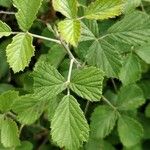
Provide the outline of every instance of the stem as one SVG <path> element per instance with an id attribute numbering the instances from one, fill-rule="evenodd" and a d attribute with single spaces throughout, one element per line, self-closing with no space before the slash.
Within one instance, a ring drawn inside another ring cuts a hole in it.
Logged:
<path id="1" fill-rule="evenodd" d="M 116 107 L 111 104 L 108 99 L 103 96 L 102 95 L 102 99 L 111 107 L 115 110 L 116 110 Z"/>
<path id="2" fill-rule="evenodd" d="M 146 13 L 146 11 L 144 7 L 142 1 L 141 3 L 141 7 L 142 11 Z"/>
<path id="3" fill-rule="evenodd" d="M 86 106 L 84 112 L 85 116 L 87 114 L 90 103 L 90 102 L 89 100 L 86 104 Z"/>
<path id="4" fill-rule="evenodd" d="M 115 83 L 114 79 L 111 78 L 112 83 L 114 87 L 115 92 L 117 93 L 118 89 L 117 91 L 117 87 Z"/>
<path id="5" fill-rule="evenodd" d="M 19 135 L 20 135 L 24 126 L 23 123 L 20 127 L 19 131 Z"/>
<path id="6" fill-rule="evenodd" d="M 14 12 L 4 11 L 0 11 L 0 15 L 1 14 L 13 15 L 16 13 Z"/>

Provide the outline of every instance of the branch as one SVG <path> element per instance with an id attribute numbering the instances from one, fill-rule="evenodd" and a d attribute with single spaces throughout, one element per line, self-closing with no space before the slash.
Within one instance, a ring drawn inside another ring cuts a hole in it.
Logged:
<path id="1" fill-rule="evenodd" d="M 0 14 L 5 14 L 9 15 L 13 15 L 17 12 L 12 12 L 4 11 L 0 11 Z"/>

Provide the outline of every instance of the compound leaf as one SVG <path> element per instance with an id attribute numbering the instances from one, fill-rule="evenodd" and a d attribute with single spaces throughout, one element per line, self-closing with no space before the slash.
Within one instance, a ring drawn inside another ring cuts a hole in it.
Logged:
<path id="1" fill-rule="evenodd" d="M 65 147 L 66 150 L 76 150 L 81 146 L 83 142 L 87 141 L 89 134 L 89 128 L 87 122 L 83 113 L 79 106 L 78 102 L 76 100 L 73 96 L 69 95 L 68 95 L 64 97 L 57 108 L 54 116 L 52 120 L 51 126 L 52 132 L 52 139 L 61 147 Z"/>

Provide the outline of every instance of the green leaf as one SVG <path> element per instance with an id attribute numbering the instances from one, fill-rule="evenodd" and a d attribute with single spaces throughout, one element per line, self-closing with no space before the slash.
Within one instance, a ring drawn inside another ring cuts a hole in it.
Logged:
<path id="1" fill-rule="evenodd" d="M 36 19 L 36 14 L 37 14 L 40 7 L 42 3 L 42 0 L 30 0 L 32 1 L 26 0 L 13 0 L 14 7 L 15 6 L 18 10 L 18 11 L 15 15 L 18 23 L 21 30 L 26 31 L 28 31 L 32 25 L 34 20 Z"/>
<path id="2" fill-rule="evenodd" d="M 91 129 L 91 136 L 97 139 L 106 137 L 106 136 L 110 134 L 115 125 L 117 118 L 117 111 L 113 110 L 111 107 L 107 106 L 98 106 L 100 107 L 96 107 L 96 108 L 92 114 L 90 127 Z"/>
<path id="3" fill-rule="evenodd" d="M 23 71 L 29 64 L 32 56 L 34 56 L 34 47 L 32 45 L 32 40 L 33 40 L 32 36 L 31 36 L 27 33 L 20 33 L 14 37 L 12 43 L 8 45 L 6 50 L 7 60 L 11 68 L 13 69 L 14 73 L 21 71 Z"/>
<path id="4" fill-rule="evenodd" d="M 101 20 L 110 18 L 114 18 L 115 16 L 119 16 L 121 13 L 123 8 L 123 4 L 122 0 L 97 0 L 93 2 L 86 8 L 85 13 L 85 17 L 88 19 L 101 19 Z"/>
<path id="5" fill-rule="evenodd" d="M 124 146 L 125 146 L 129 147 L 137 144 L 141 139 L 143 135 L 143 129 L 140 123 L 132 118 L 131 118 L 127 116 L 124 115 L 120 117 L 118 123 L 118 130 L 120 139 Z"/>
<path id="6" fill-rule="evenodd" d="M 129 86 L 122 87 L 118 95 L 118 99 L 117 104 L 118 109 L 123 110 L 132 110 L 137 108 L 143 104 L 144 104 L 145 100 L 143 93 L 143 91 L 136 85 L 127 85 Z"/>
<path id="7" fill-rule="evenodd" d="M 77 8 L 77 0 L 52 0 L 53 6 L 55 10 L 60 12 L 65 16 L 68 18 L 72 18 L 72 19 L 76 18 L 78 9 Z"/>
<path id="8" fill-rule="evenodd" d="M 5 112 L 7 112 L 11 110 L 13 105 L 19 96 L 18 97 L 18 92 L 14 91 L 6 91 L 8 92 L 4 92 L 4 93 L 0 95 L 0 111 Z"/>
<path id="9" fill-rule="evenodd" d="M 128 15 L 127 15 L 120 21 L 119 21 L 111 27 L 108 30 L 108 36 L 113 39 L 120 42 L 126 43 L 132 45 L 139 45 L 143 44 L 148 41 L 150 40 L 150 25 L 149 16 L 145 13 L 138 11 L 136 11 L 132 13 Z"/>
<path id="10" fill-rule="evenodd" d="M 73 46 L 77 46 L 78 42 L 80 38 L 81 32 L 81 25 L 79 20 L 71 20 L 67 19 L 69 20 L 60 21 L 58 24 L 58 29 L 62 38 L 68 43 L 72 44 Z"/>
<path id="11" fill-rule="evenodd" d="M 9 8 L 12 4 L 12 1 L 10 0 L 0 0 L 0 6 L 7 7 Z"/>
<path id="12" fill-rule="evenodd" d="M 46 101 L 41 101 L 38 99 L 34 99 L 37 97 L 33 95 L 26 95 L 21 97 L 14 103 L 13 107 L 13 111 L 19 115 L 17 117 L 19 121 L 23 124 L 29 124 L 29 125 L 33 123 L 40 117 L 43 112 L 46 105 Z"/>
<path id="13" fill-rule="evenodd" d="M 101 70 L 94 67 L 88 67 L 90 68 L 85 68 L 80 70 L 76 70 L 73 72 L 71 81 L 70 88 L 77 94 L 83 98 L 84 98 L 90 101 L 100 101 L 100 100 L 102 93 L 103 76 L 104 75 L 102 71 Z"/>
<path id="14" fill-rule="evenodd" d="M 146 107 L 145 111 L 145 115 L 146 117 L 150 118 L 150 102 Z"/>
<path id="15" fill-rule="evenodd" d="M 33 146 L 32 143 L 31 143 L 28 141 L 22 141 L 20 146 L 16 147 L 16 149 L 14 150 L 33 150 Z"/>
<path id="16" fill-rule="evenodd" d="M 141 66 L 137 57 L 135 56 L 137 55 L 135 55 L 131 53 L 132 54 L 127 55 L 127 56 L 124 60 L 123 65 L 120 72 L 119 77 L 123 84 L 126 85 L 133 83 L 134 83 L 140 79 L 141 77 Z"/>
<path id="17" fill-rule="evenodd" d="M 146 44 L 144 45 L 143 45 L 139 47 L 135 50 L 136 54 L 144 61 L 148 64 L 150 64 L 150 44 Z"/>
<path id="18" fill-rule="evenodd" d="M 64 77 L 52 66 L 49 63 L 45 62 L 39 62 L 41 63 L 37 63 L 36 67 L 35 67 L 33 76 L 34 78 L 34 90 L 36 95 L 42 97 L 44 99 L 49 99 L 54 97 L 58 94 L 62 92 L 62 91 L 66 89 L 66 85 Z"/>
<path id="19" fill-rule="evenodd" d="M 115 77 L 117 78 L 120 71 L 122 65 L 121 58 L 119 54 L 116 50 L 114 46 L 108 42 L 104 40 L 98 41 L 96 39 L 89 49 L 87 56 L 87 60 L 88 64 L 98 67 L 104 71 L 106 75 L 106 76 L 111 77 Z"/>
<path id="20" fill-rule="evenodd" d="M 19 145 L 20 145 L 19 134 L 18 128 L 16 123 L 12 120 L 11 119 L 7 119 L 3 121 L 1 129 L 1 143 L 2 143 L 4 147 L 9 147 L 13 148 L 11 147 L 15 147 Z"/>
<path id="21" fill-rule="evenodd" d="M 78 102 L 76 100 L 73 96 L 68 95 L 64 97 L 57 108 L 55 112 L 55 114 L 52 120 L 51 126 L 52 132 L 51 130 L 52 138 L 60 147 L 65 147 L 66 150 L 77 150 L 83 143 L 83 142 L 87 141 L 89 134 L 89 128 L 87 122 L 83 113 L 79 106 Z"/>
<path id="22" fill-rule="evenodd" d="M 11 33 L 11 28 L 5 23 L 0 20 L 0 38 L 4 36 L 9 36 Z"/>

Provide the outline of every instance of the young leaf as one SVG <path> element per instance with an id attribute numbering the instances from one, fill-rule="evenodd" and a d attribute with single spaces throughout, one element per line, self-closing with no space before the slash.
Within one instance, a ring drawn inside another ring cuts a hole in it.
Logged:
<path id="1" fill-rule="evenodd" d="M 133 83 L 134 83 L 138 80 L 140 79 L 141 75 L 141 66 L 138 59 L 135 55 L 131 53 L 131 54 L 128 55 L 125 59 L 123 63 L 123 65 L 120 72 L 119 77 L 123 84 L 126 85 Z"/>
<path id="2" fill-rule="evenodd" d="M 0 38 L 4 36 L 9 36 L 11 33 L 11 28 L 5 23 L 0 20 Z"/>
<path id="3" fill-rule="evenodd" d="M 71 20 L 67 19 L 69 20 L 65 20 L 58 23 L 58 29 L 60 33 L 60 34 L 64 40 L 68 43 L 72 44 L 73 46 L 77 46 L 78 42 L 80 38 L 81 30 L 80 32 L 81 28 L 80 21 L 78 20 Z"/>
<path id="4" fill-rule="evenodd" d="M 64 97 L 57 108 L 55 112 L 55 114 L 52 120 L 51 126 L 52 132 L 51 130 L 52 138 L 60 147 L 65 147 L 65 149 L 70 150 L 76 150 L 81 146 L 83 142 L 87 141 L 89 134 L 89 128 L 87 122 L 83 113 L 79 106 L 78 102 L 76 100 L 73 96 L 68 95 Z"/>
<path id="5" fill-rule="evenodd" d="M 27 125 L 34 123 L 40 116 L 43 112 L 46 105 L 46 101 L 42 101 L 38 99 L 35 99 L 36 96 L 32 95 L 26 95 L 21 97 L 14 103 L 13 107 L 13 111 L 18 114 L 18 117 L 17 117 L 19 121 L 23 124 L 29 124 Z"/>
<path id="6" fill-rule="evenodd" d="M 122 65 L 121 58 L 119 54 L 116 50 L 114 46 L 108 42 L 104 40 L 98 41 L 96 39 L 89 49 L 87 56 L 87 60 L 88 64 L 98 67 L 104 71 L 106 75 L 106 76 L 111 77 L 115 77 L 117 78 L 120 71 Z"/>
<path id="7" fill-rule="evenodd" d="M 148 64 L 150 64 L 150 44 L 146 44 L 141 46 L 135 50 L 136 54 L 144 61 Z"/>
<path id="8" fill-rule="evenodd" d="M 35 68 L 33 78 L 34 76 L 34 90 L 36 95 L 42 97 L 42 99 L 46 99 L 46 100 L 54 97 L 58 94 L 62 92 L 62 91 L 66 89 L 66 86 L 64 77 L 52 66 L 49 63 L 45 62 L 40 62 L 39 64 L 38 62 Z"/>
<path id="9" fill-rule="evenodd" d="M 7 46 L 6 50 L 7 60 L 11 68 L 13 69 L 14 73 L 21 71 L 23 71 L 29 64 L 32 56 L 34 56 L 34 47 L 32 45 L 32 40 L 33 40 L 31 36 L 27 33 L 20 33 L 14 37 L 12 43 Z"/>
<path id="10" fill-rule="evenodd" d="M 0 95 L 0 111 L 5 112 L 7 112 L 11 110 L 14 103 L 17 99 L 18 97 L 18 92 L 14 91 L 6 91 L 8 92 L 4 92 L 4 93 Z"/>
<path id="11" fill-rule="evenodd" d="M 18 131 L 19 133 L 17 125 L 14 121 L 10 119 L 7 119 L 3 121 L 1 129 L 1 143 L 2 143 L 4 147 L 9 147 L 13 148 L 11 147 L 15 147 L 19 145 L 20 145 L 19 135 Z"/>
<path id="12" fill-rule="evenodd" d="M 65 17 L 66 15 L 66 17 L 71 19 L 72 17 L 72 19 L 76 18 L 77 14 L 77 9 L 78 11 L 77 6 L 77 0 L 52 0 L 53 6 L 55 10 L 61 12 Z"/>
<path id="13" fill-rule="evenodd" d="M 15 6 L 18 10 L 18 11 L 15 15 L 20 28 L 20 29 L 24 31 L 28 31 L 32 25 L 34 20 L 36 19 L 36 14 L 37 14 L 42 2 L 42 0 L 30 0 L 32 1 L 26 0 L 13 0 L 14 7 Z"/>
<path id="14" fill-rule="evenodd" d="M 137 144 L 141 139 L 143 135 L 143 129 L 140 123 L 132 118 L 131 118 L 127 116 L 124 115 L 120 117 L 118 123 L 118 128 L 119 136 L 123 145 L 129 147 Z"/>
<path id="15" fill-rule="evenodd" d="M 102 93 L 103 76 L 104 75 L 102 71 L 101 70 L 94 67 L 88 67 L 90 68 L 85 68 L 81 70 L 75 70 L 72 76 L 70 87 L 74 92 L 83 98 L 84 98 L 90 101 L 99 101 L 101 97 Z"/>
<path id="16" fill-rule="evenodd" d="M 117 118 L 117 112 L 108 106 L 100 106 L 96 108 L 93 113 L 91 118 L 91 122 L 90 126 L 91 130 L 91 136 L 97 139 L 106 137 L 111 132 L 115 125 Z"/>
<path id="17" fill-rule="evenodd" d="M 115 16 L 119 16 L 121 13 L 123 8 L 123 4 L 122 0 L 97 0 L 93 2 L 86 8 L 85 13 L 85 17 L 88 19 L 101 19 L 101 20 L 110 18 L 114 18 Z"/>
<path id="18" fill-rule="evenodd" d="M 118 99 L 117 104 L 118 109 L 123 110 L 132 110 L 137 108 L 143 104 L 144 104 L 145 101 L 143 93 L 141 89 L 136 85 L 127 85 L 129 86 L 122 87 L 118 95 Z"/>
<path id="19" fill-rule="evenodd" d="M 132 45 L 139 45 L 143 44 L 148 41 L 150 40 L 150 25 L 149 16 L 145 13 L 138 11 L 136 11 L 130 14 L 125 16 L 122 20 L 118 22 L 108 29 L 108 36 L 113 39 L 117 41 L 126 43 Z"/>

